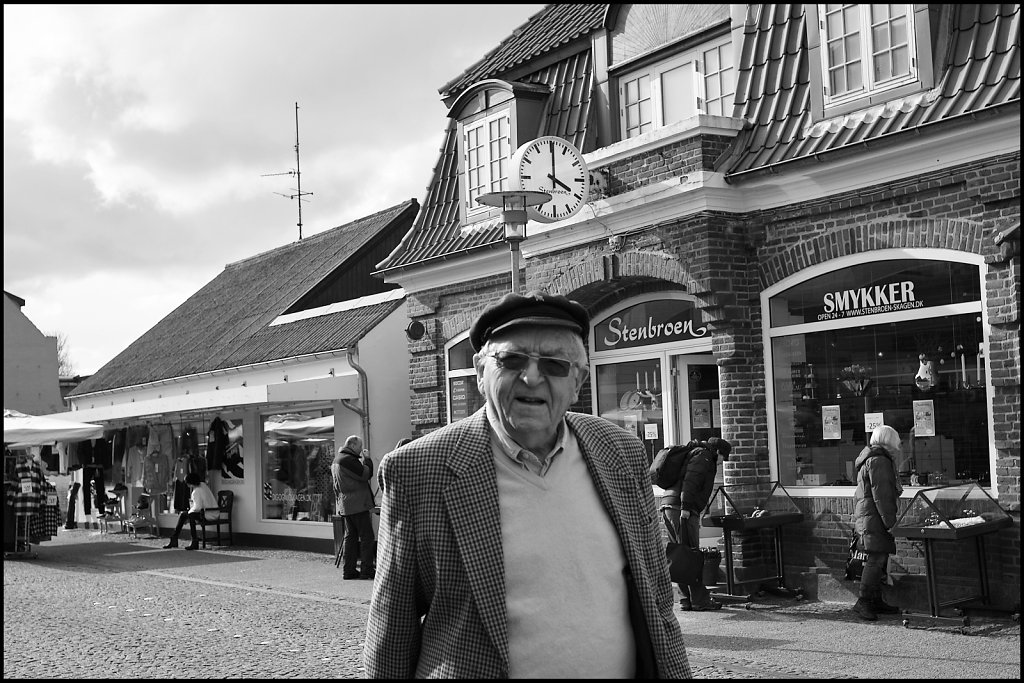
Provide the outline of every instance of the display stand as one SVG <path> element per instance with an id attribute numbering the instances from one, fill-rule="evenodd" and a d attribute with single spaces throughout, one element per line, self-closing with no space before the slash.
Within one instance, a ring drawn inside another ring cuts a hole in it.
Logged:
<path id="1" fill-rule="evenodd" d="M 766 591 L 782 596 L 803 599 L 803 588 L 791 589 L 786 586 L 784 572 L 785 565 L 783 539 L 781 529 L 783 525 L 803 521 L 803 515 L 780 483 L 772 483 L 770 491 L 765 495 L 763 486 L 746 485 L 720 486 L 706 508 L 702 524 L 707 527 L 714 527 L 723 529 L 726 579 L 725 592 L 713 591 L 711 595 L 724 602 L 743 602 L 748 610 L 754 598 Z M 766 530 L 771 530 L 773 536 L 774 558 L 774 574 L 740 580 L 735 577 L 732 533 Z M 757 589 L 745 595 L 734 595 L 737 585 L 757 584 Z"/>
<path id="2" fill-rule="evenodd" d="M 988 494 L 974 483 L 935 487 L 918 492 L 893 529 L 893 536 L 924 541 L 926 579 L 929 605 L 928 615 L 907 610 L 903 610 L 903 625 L 909 628 L 911 623 L 922 619 L 931 624 L 943 623 L 959 625 L 962 631 L 971 622 L 961 607 L 979 600 L 982 605 L 988 605 L 990 595 L 984 544 L 984 537 L 1012 524 L 1012 519 Z M 939 601 L 936 583 L 936 573 L 941 567 L 935 560 L 934 545 L 936 541 L 964 541 L 974 538 L 975 560 L 974 565 L 977 570 L 977 593 L 950 600 Z M 954 608 L 955 617 L 940 613 L 946 608 Z"/>

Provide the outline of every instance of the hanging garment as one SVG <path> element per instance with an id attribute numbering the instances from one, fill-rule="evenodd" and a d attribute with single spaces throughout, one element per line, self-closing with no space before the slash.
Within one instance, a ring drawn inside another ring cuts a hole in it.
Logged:
<path id="1" fill-rule="evenodd" d="M 13 508 L 13 512 L 17 515 L 33 515 L 39 512 L 42 499 L 42 492 L 45 479 L 42 470 L 32 456 L 23 456 L 18 459 L 14 473 L 14 478 L 6 482 L 5 489 L 6 502 Z"/>
<path id="2" fill-rule="evenodd" d="M 217 416 L 211 422 L 207 434 L 207 453 L 208 465 L 210 469 L 222 469 L 229 443 L 229 424 Z"/>
<path id="3" fill-rule="evenodd" d="M 197 474 L 201 481 L 206 481 L 208 468 L 207 465 L 207 460 L 205 457 L 198 455 L 194 455 L 188 458 L 188 472 Z"/>
<path id="4" fill-rule="evenodd" d="M 173 429 L 170 424 L 157 424 L 151 426 L 148 433 L 148 443 L 146 449 L 147 454 L 157 449 L 157 445 L 161 453 L 172 458 L 176 456 L 178 452 L 178 448 L 175 441 Z"/>
<path id="5" fill-rule="evenodd" d="M 143 485 L 145 489 L 155 494 L 166 490 L 171 476 L 172 462 L 170 458 L 158 450 L 152 450 L 146 458 L 144 465 Z"/>
<path id="6" fill-rule="evenodd" d="M 180 513 L 188 510 L 190 506 L 190 492 L 187 484 L 182 480 L 174 479 L 173 505 L 175 512 Z"/>
<path id="7" fill-rule="evenodd" d="M 112 483 L 125 482 L 124 465 L 125 453 L 127 445 L 127 430 L 123 428 L 122 429 L 108 430 L 104 432 L 104 438 L 110 442 L 111 454 L 111 469 L 110 474 Z"/>

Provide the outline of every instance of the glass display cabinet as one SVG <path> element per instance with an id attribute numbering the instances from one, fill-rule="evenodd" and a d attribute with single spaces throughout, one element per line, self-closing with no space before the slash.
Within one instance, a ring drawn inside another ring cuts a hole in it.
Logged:
<path id="1" fill-rule="evenodd" d="M 923 489 L 916 494 L 907 508 L 898 518 L 892 533 L 897 537 L 924 541 L 924 546 L 929 607 L 929 615 L 916 615 L 908 611 L 903 612 L 903 625 L 909 627 L 912 617 L 926 617 L 932 621 L 953 621 L 965 626 L 970 622 L 959 608 L 955 617 L 940 614 L 941 610 L 980 600 L 984 606 L 989 603 L 989 586 L 984 547 L 984 536 L 1012 524 L 1012 519 L 984 489 L 974 482 L 958 484 Z M 977 567 L 978 593 L 945 601 L 938 600 L 936 574 L 940 567 L 956 567 L 956 563 L 936 563 L 934 543 L 938 541 L 958 541 L 974 538 L 975 559 L 973 564 Z"/>
<path id="2" fill-rule="evenodd" d="M 791 590 L 785 586 L 784 571 L 784 552 L 781 525 L 802 522 L 804 516 L 782 484 L 777 482 L 753 484 L 723 485 L 718 487 L 705 509 L 702 524 L 707 527 L 717 527 L 723 529 L 726 567 L 726 593 L 716 593 L 716 597 L 727 599 L 737 599 L 733 594 L 737 584 L 758 584 L 764 590 L 802 599 L 802 589 Z M 774 575 L 736 577 L 734 565 L 732 532 L 753 532 L 770 531 L 774 548 Z M 750 594 L 739 599 L 747 602 L 748 609 L 754 595 Z M 765 586 L 764 581 L 774 582 Z"/>
<path id="3" fill-rule="evenodd" d="M 986 491 L 973 482 L 923 489 L 916 494 L 909 506 L 899 518 L 893 532 L 896 537 L 917 538 L 931 538 L 943 540 L 957 540 L 990 532 L 1011 524 L 1011 518 Z"/>

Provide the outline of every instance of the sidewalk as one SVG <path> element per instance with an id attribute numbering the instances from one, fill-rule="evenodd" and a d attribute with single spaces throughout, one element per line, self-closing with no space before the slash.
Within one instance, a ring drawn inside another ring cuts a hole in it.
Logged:
<path id="1" fill-rule="evenodd" d="M 899 614 L 867 624 L 854 616 L 848 603 L 792 600 L 768 595 L 745 608 L 743 604 L 731 604 L 716 612 L 677 612 L 695 677 L 708 678 L 1003 678 L 1020 679 L 1020 626 L 1007 619 L 973 618 L 962 634 L 959 626 L 941 625 L 904 628 Z M 194 551 L 161 549 L 167 540 L 147 537 L 129 539 L 125 534 L 101 534 L 93 530 L 61 530 L 56 538 L 33 548 L 46 565 L 99 565 L 113 572 L 140 572 L 213 586 L 232 586 L 309 600 L 367 607 L 372 589 L 372 581 L 344 580 L 328 554 L 237 546 Z"/>

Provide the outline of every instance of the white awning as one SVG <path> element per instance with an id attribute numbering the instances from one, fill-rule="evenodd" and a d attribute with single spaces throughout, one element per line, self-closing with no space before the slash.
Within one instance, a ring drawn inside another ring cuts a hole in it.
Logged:
<path id="1" fill-rule="evenodd" d="M 262 385 L 236 387 L 220 390 L 176 394 L 155 399 L 132 401 L 71 411 L 67 414 L 80 421 L 97 422 L 119 420 L 146 415 L 151 415 L 277 403 L 311 401 L 333 401 L 358 398 L 358 375 L 354 370 L 337 376 Z"/>

